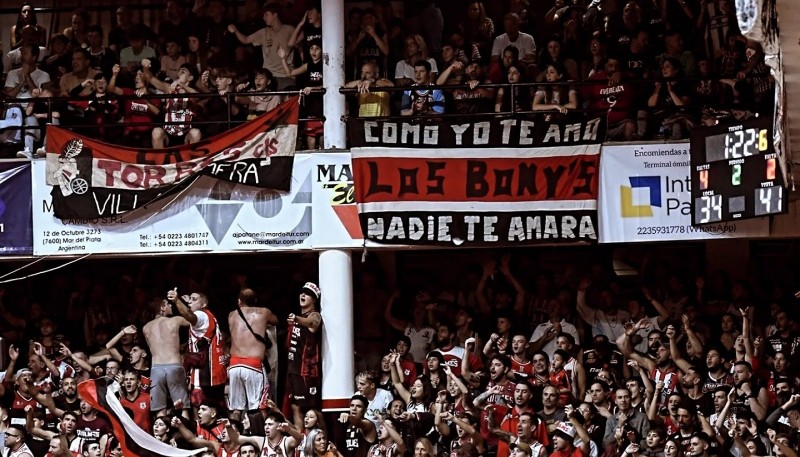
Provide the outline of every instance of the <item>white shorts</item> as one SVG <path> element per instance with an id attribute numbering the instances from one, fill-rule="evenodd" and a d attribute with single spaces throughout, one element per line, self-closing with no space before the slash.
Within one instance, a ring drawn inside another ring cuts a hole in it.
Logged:
<path id="1" fill-rule="evenodd" d="M 260 360 L 249 358 L 231 357 L 228 373 L 229 384 L 228 409 L 233 410 L 246 411 L 266 408 L 269 397 L 270 387 L 265 369 Z"/>

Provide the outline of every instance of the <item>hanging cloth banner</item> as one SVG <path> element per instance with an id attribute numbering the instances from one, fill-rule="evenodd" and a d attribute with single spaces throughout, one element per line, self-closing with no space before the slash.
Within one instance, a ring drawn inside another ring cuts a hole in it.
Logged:
<path id="1" fill-rule="evenodd" d="M 224 133 L 190 145 L 183 145 L 160 150 L 128 148 L 99 142 L 58 127 L 47 126 L 47 162 L 46 183 L 53 187 L 52 194 L 54 215 L 58 218 L 93 219 L 119 215 L 134 210 L 183 188 L 202 174 L 238 184 L 289 192 L 294 157 L 299 113 L 298 97 L 293 97 L 266 114 Z"/>

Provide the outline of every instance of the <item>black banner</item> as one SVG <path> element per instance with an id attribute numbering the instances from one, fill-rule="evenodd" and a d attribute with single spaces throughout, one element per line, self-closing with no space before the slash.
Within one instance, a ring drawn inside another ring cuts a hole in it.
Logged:
<path id="1" fill-rule="evenodd" d="M 597 212 L 593 210 L 573 211 L 531 211 L 490 213 L 461 211 L 455 212 L 440 211 L 432 212 L 411 211 L 407 212 L 372 212 L 360 214 L 362 228 L 367 239 L 377 242 L 392 244 L 458 246 L 467 245 L 499 246 L 508 245 L 586 242 L 597 243 Z"/>
<path id="2" fill-rule="evenodd" d="M 348 137 L 351 148 L 368 147 L 452 148 L 457 147 L 480 148 L 556 146 L 591 144 L 602 142 L 606 134 L 604 117 L 587 119 L 545 121 L 545 114 L 516 115 L 512 117 L 500 117 L 488 114 L 468 117 L 469 122 L 465 122 L 463 118 L 441 117 L 409 118 L 405 120 L 373 120 L 366 118 L 348 120 Z"/>

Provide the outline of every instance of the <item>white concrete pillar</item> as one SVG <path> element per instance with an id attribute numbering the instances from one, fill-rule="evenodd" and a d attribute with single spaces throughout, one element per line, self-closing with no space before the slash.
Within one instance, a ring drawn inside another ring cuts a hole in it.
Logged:
<path id="1" fill-rule="evenodd" d="M 338 91 L 345 83 L 345 13 L 343 0 L 322 0 L 322 6 L 323 64 L 323 84 L 326 90 L 324 97 L 324 149 L 346 149 L 346 127 L 341 119 L 345 114 L 345 97 Z"/>
<path id="2" fill-rule="evenodd" d="M 340 250 L 328 250 L 321 253 L 319 259 L 319 284 L 322 296 L 321 303 L 321 313 L 323 320 L 322 345 L 322 406 L 324 412 L 344 411 L 348 409 L 351 396 L 354 392 L 354 349 L 352 268 L 350 253 Z"/>

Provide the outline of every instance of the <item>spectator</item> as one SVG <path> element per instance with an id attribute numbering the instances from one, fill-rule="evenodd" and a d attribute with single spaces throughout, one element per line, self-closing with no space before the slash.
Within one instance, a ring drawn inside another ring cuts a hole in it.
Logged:
<path id="1" fill-rule="evenodd" d="M 696 60 L 693 52 L 683 49 L 683 39 L 679 33 L 673 30 L 667 33 L 664 38 L 665 42 L 665 52 L 657 57 L 657 62 L 661 65 L 666 59 L 671 57 L 677 59 L 680 63 L 683 74 L 687 77 L 695 77 L 697 72 L 696 64 Z"/>
<path id="2" fill-rule="evenodd" d="M 154 122 L 160 111 L 160 101 L 156 99 L 141 99 L 129 98 L 133 96 L 140 97 L 147 95 L 147 85 L 143 71 L 139 70 L 134 75 L 124 69 L 124 75 L 120 75 L 121 69 L 119 65 L 115 65 L 112 70 L 112 76 L 109 82 L 108 92 L 127 98 L 122 103 L 121 113 L 124 124 L 144 124 Z M 126 126 L 123 132 L 123 143 L 129 146 L 140 147 L 146 147 L 150 142 L 152 127 L 146 125 Z"/>
<path id="3" fill-rule="evenodd" d="M 599 36 L 593 36 L 589 43 L 589 47 L 586 58 L 583 59 L 580 64 L 581 80 L 584 81 L 591 77 L 596 73 L 605 69 L 606 60 L 609 56 L 607 51 L 606 42 Z"/>
<path id="4" fill-rule="evenodd" d="M 144 24 L 133 22 L 132 13 L 130 7 L 125 5 L 120 5 L 115 12 L 116 24 L 110 31 L 108 37 L 109 48 L 117 54 L 123 49 L 130 46 L 129 35 L 133 29 L 139 29 L 142 35 L 146 37 L 146 44 L 151 47 L 156 46 L 158 42 L 157 36 L 150 27 Z"/>
<path id="5" fill-rule="evenodd" d="M 403 92 L 403 97 L 401 107 L 401 113 L 404 116 L 419 115 L 444 114 L 444 97 L 442 91 L 438 89 L 412 89 Z M 425 60 L 418 60 L 414 65 L 414 83 L 411 87 L 421 87 L 431 85 L 430 81 L 431 75 L 431 65 L 429 61 Z"/>
<path id="6" fill-rule="evenodd" d="M 648 105 L 653 111 L 651 121 L 654 129 L 658 129 L 658 135 L 675 139 L 686 138 L 690 129 L 694 127 L 694 122 L 687 110 L 690 105 L 690 88 L 678 78 L 682 78 L 682 72 L 680 68 L 680 63 L 676 58 L 668 57 L 661 66 L 664 82 L 655 82 L 654 91 L 648 100 Z"/>
<path id="7" fill-rule="evenodd" d="M 485 9 L 482 1 L 475 1 L 467 3 L 467 10 L 466 19 L 458 26 L 464 35 L 466 46 L 473 45 L 478 49 L 481 56 L 481 65 L 488 65 L 492 51 L 491 47 L 495 34 L 494 24 L 491 18 L 487 17 Z"/>
<path id="8" fill-rule="evenodd" d="M 273 109 L 279 105 L 282 97 L 273 95 L 262 95 L 237 96 L 237 102 L 247 106 L 248 113 L 247 120 L 251 120 Z M 261 68 L 255 70 L 254 78 L 252 84 L 253 88 L 250 92 L 266 92 L 273 91 L 276 85 L 269 70 Z M 251 83 L 245 83 L 237 86 L 237 92 L 242 92 Z"/>
<path id="9" fill-rule="evenodd" d="M 494 40 L 491 53 L 491 59 L 492 63 L 498 62 L 504 49 L 508 46 L 513 46 L 519 50 L 520 61 L 527 65 L 531 64 L 535 64 L 536 54 L 536 45 L 531 35 L 520 31 L 520 19 L 518 15 L 514 13 L 509 13 L 504 16 L 504 27 L 506 32 L 497 36 Z"/>
<path id="10" fill-rule="evenodd" d="M 51 35 L 48 45 L 48 56 L 43 62 L 42 69 L 50 75 L 52 81 L 59 83 L 61 76 L 67 73 L 67 69 L 71 67 L 71 51 L 68 46 L 69 40 L 61 33 Z"/>
<path id="11" fill-rule="evenodd" d="M 564 56 L 562 49 L 562 40 L 557 36 L 553 36 L 547 43 L 547 47 L 540 52 L 538 63 L 538 68 L 545 70 L 549 65 L 554 64 L 561 66 L 566 70 L 565 75 L 565 79 L 575 81 L 579 79 L 578 66 L 574 59 Z M 546 76 L 546 71 L 542 71 L 537 78 L 538 81 L 544 81 Z"/>
<path id="12" fill-rule="evenodd" d="M 303 62 L 307 62 L 311 59 L 310 54 L 310 47 L 312 42 L 322 44 L 322 32 L 321 7 L 319 3 L 312 3 L 303 16 L 301 20 L 295 27 L 294 31 L 287 44 L 289 48 L 293 48 L 297 45 L 301 45 L 303 52 L 302 56 Z"/>
<path id="13" fill-rule="evenodd" d="M 567 114 L 569 110 L 577 109 L 578 105 L 577 91 L 573 87 L 557 84 L 565 82 L 566 74 L 564 67 L 559 64 L 551 64 L 544 67 L 545 81 L 549 84 L 538 87 L 534 97 L 532 109 L 535 111 L 550 111 L 554 110 L 563 115 Z M 545 120 L 551 119 L 551 115 L 546 115 Z"/>
<path id="14" fill-rule="evenodd" d="M 64 29 L 63 33 L 70 41 L 71 47 L 84 48 L 89 46 L 88 37 L 88 29 L 91 24 L 89 14 L 84 8 L 77 8 L 73 13 L 71 17 L 71 26 Z"/>
<path id="15" fill-rule="evenodd" d="M 304 117 L 314 118 L 305 122 L 306 145 L 309 150 L 318 149 L 322 145 L 323 125 L 323 98 L 320 92 L 310 92 L 315 88 L 321 88 L 323 84 L 323 69 L 321 41 L 310 41 L 309 46 L 310 59 L 294 70 L 290 69 L 285 59 L 287 55 L 285 50 L 281 48 L 277 51 L 283 59 L 284 72 L 293 77 L 303 75 L 303 93 L 306 97 Z"/>
<path id="16" fill-rule="evenodd" d="M 607 140 L 628 141 L 633 140 L 636 132 L 636 114 L 635 109 L 636 103 L 635 99 L 636 87 L 624 81 L 624 77 L 619 70 L 620 64 L 617 56 L 612 56 L 606 60 L 604 69 L 595 73 L 586 80 L 595 84 L 581 86 L 583 97 L 586 101 L 588 108 L 595 111 L 589 113 L 590 116 L 606 112 L 607 130 Z"/>
<path id="17" fill-rule="evenodd" d="M 155 60 L 156 54 L 154 49 L 145 45 L 145 37 L 140 30 L 133 29 L 129 34 L 128 38 L 130 46 L 122 49 L 120 52 L 120 56 L 119 63 L 130 71 L 134 71 L 135 67 L 144 59 L 150 59 Z"/>
<path id="18" fill-rule="evenodd" d="M 103 41 L 104 35 L 102 27 L 98 25 L 91 25 L 87 31 L 87 36 L 89 44 L 88 50 L 91 57 L 92 68 L 99 70 L 108 78 L 111 74 L 111 69 L 118 61 L 116 53 L 110 49 L 103 46 Z"/>
<path id="19" fill-rule="evenodd" d="M 198 74 L 204 73 L 208 68 L 208 63 L 209 59 L 212 55 L 205 47 L 196 34 L 187 36 L 187 46 L 188 50 L 186 58 L 187 58 L 187 63 L 196 68 Z"/>
<path id="20" fill-rule="evenodd" d="M 33 34 L 35 37 L 35 42 L 40 45 L 46 43 L 47 39 L 47 31 L 38 22 L 36 11 L 30 2 L 24 2 L 21 7 L 15 25 L 12 25 L 10 31 L 9 49 L 13 50 L 22 43 L 22 32 L 24 28 L 29 26 L 33 28 Z"/>
<path id="21" fill-rule="evenodd" d="M 100 72 L 91 67 L 91 56 L 88 50 L 80 48 L 72 52 L 71 72 L 63 75 L 60 80 L 60 91 L 65 96 L 88 96 L 92 91 L 94 77 Z"/>
<path id="22" fill-rule="evenodd" d="M 370 91 L 370 87 L 393 87 L 394 85 L 390 80 L 380 77 L 377 64 L 373 62 L 368 62 L 362 65 L 361 78 L 350 82 L 345 85 L 346 88 L 358 88 L 358 117 L 388 116 L 390 112 L 389 102 L 390 94 L 384 91 Z"/>
<path id="23" fill-rule="evenodd" d="M 478 86 L 492 82 L 484 78 L 481 66 L 477 63 L 471 63 L 466 66 L 466 71 L 459 74 L 453 75 L 454 72 L 460 72 L 465 65 L 459 60 L 456 60 L 447 67 L 439 77 L 436 83 L 438 85 L 452 84 L 460 86 L 467 85 L 467 89 L 459 87 L 452 90 L 452 111 L 456 113 L 465 114 L 483 113 L 490 112 L 490 105 L 493 99 L 493 90 Z M 445 55 L 449 46 L 444 46 Z"/>
<path id="24" fill-rule="evenodd" d="M 170 98 L 164 103 L 165 122 L 178 124 L 169 124 L 154 128 L 152 133 L 153 148 L 160 149 L 171 145 L 190 144 L 200 141 L 202 135 L 199 129 L 192 127 L 191 122 L 196 114 L 196 104 L 193 99 L 185 98 L 180 99 Z M 186 63 L 180 69 L 178 79 L 170 84 L 155 78 L 150 71 L 150 62 L 146 59 L 142 61 L 143 67 L 143 76 L 146 82 L 165 93 L 174 94 L 197 93 L 195 85 L 197 80 L 197 73 L 194 67 Z"/>
<path id="25" fill-rule="evenodd" d="M 283 65 L 284 58 L 280 57 L 278 53 L 279 48 L 287 50 L 287 59 L 291 60 L 294 52 L 288 47 L 288 42 L 292 35 L 294 30 L 291 26 L 282 23 L 278 6 L 274 3 L 264 7 L 264 19 L 266 27 L 250 35 L 245 35 L 238 31 L 235 25 L 229 25 L 228 30 L 236 35 L 240 42 L 262 47 L 263 67 L 270 70 L 276 81 L 278 90 L 283 90 L 294 83 L 294 78 L 284 70 Z"/>
<path id="26" fill-rule="evenodd" d="M 346 52 L 353 57 L 355 68 L 362 68 L 364 64 L 369 62 L 373 63 L 378 67 L 380 76 L 386 73 L 387 59 L 390 50 L 386 33 L 382 26 L 377 20 L 376 12 L 373 9 L 369 8 L 361 12 L 360 29 L 357 34 L 354 34 L 348 42 Z"/>
<path id="27" fill-rule="evenodd" d="M 41 65 L 45 61 L 48 56 L 48 48 L 41 46 L 45 42 L 40 42 L 34 26 L 24 26 L 21 32 L 17 47 L 8 52 L 3 60 L 4 64 L 4 72 L 6 73 L 12 69 L 20 68 L 21 62 L 21 47 L 23 44 L 30 43 L 34 44 L 39 47 L 39 55 L 36 62 Z"/>
<path id="28" fill-rule="evenodd" d="M 49 103 L 45 100 L 35 100 L 27 105 L 26 110 L 26 119 L 31 116 L 35 118 L 41 129 L 31 129 L 32 135 L 25 133 L 25 149 L 22 151 L 26 158 L 30 158 L 25 152 L 34 151 L 34 142 L 39 142 L 43 145 L 46 145 L 46 124 L 56 125 L 60 125 L 60 111 L 62 109 L 62 104 L 56 101 Z M 58 96 L 58 87 L 49 81 L 41 84 L 40 89 L 34 89 L 32 94 L 35 99 L 46 99 Z M 46 156 L 45 148 L 41 147 L 35 150 L 35 158 L 42 158 Z"/>
<path id="29" fill-rule="evenodd" d="M 436 61 L 429 57 L 427 45 L 421 35 L 415 34 L 406 37 L 405 42 L 405 58 L 397 63 L 395 69 L 395 84 L 399 86 L 407 86 L 413 83 L 417 85 L 421 84 L 417 79 L 417 68 L 420 61 L 428 62 L 425 67 L 428 71 L 429 80 L 424 81 L 424 84 L 429 84 L 438 72 Z"/>
<path id="30" fill-rule="evenodd" d="M 9 72 L 5 81 L 5 95 L 10 98 L 28 99 L 34 97 L 34 90 L 41 90 L 42 85 L 50 80 L 49 75 L 37 67 L 36 63 L 39 53 L 39 47 L 31 42 L 22 46 L 22 66 L 18 69 Z M 5 129 L 12 126 L 17 127 L 28 126 L 33 127 L 38 126 L 38 122 L 34 116 L 26 114 L 28 103 L 16 103 L 6 109 L 5 119 L 0 120 L 0 128 Z M 3 132 L 5 141 L 24 147 L 18 154 L 19 157 L 32 158 L 33 154 L 32 141 L 35 135 L 34 130 L 16 129 Z"/>
<path id="31" fill-rule="evenodd" d="M 190 36 L 194 36 L 199 37 L 199 32 L 195 30 L 193 25 L 186 17 L 180 2 L 177 0 L 167 0 L 165 9 L 166 15 L 165 20 L 160 23 L 158 29 L 158 39 L 159 49 L 163 51 L 167 41 L 173 41 L 182 43 Z"/>
<path id="32" fill-rule="evenodd" d="M 179 42 L 173 40 L 165 42 L 166 53 L 160 57 L 161 69 L 170 80 L 174 81 L 178 79 L 178 74 L 182 65 L 188 63 L 188 60 L 186 56 L 182 54 L 182 48 Z"/>

